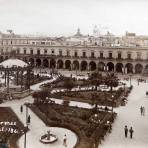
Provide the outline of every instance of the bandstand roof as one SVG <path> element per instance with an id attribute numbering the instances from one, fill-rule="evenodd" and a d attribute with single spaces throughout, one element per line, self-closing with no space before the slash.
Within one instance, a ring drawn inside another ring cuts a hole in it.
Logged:
<path id="1" fill-rule="evenodd" d="M 28 64 L 21 60 L 17 59 L 11 59 L 13 58 L 9 59 L 8 59 L 0 63 L 0 67 L 1 66 L 5 68 L 18 67 L 24 67 L 28 66 Z"/>

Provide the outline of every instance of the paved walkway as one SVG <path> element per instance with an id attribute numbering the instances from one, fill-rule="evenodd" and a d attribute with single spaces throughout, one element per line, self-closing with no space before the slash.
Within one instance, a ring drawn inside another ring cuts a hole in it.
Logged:
<path id="1" fill-rule="evenodd" d="M 71 131 L 67 129 L 61 128 L 52 127 L 48 127 L 29 109 L 28 108 L 28 113 L 31 117 L 31 123 L 29 126 L 30 131 L 28 132 L 27 133 L 27 148 L 64 148 L 63 143 L 63 138 L 66 133 L 67 136 L 67 142 L 68 148 L 73 148 L 77 141 L 77 136 Z M 31 103 L 33 102 L 33 98 L 30 96 L 20 100 L 15 100 L 0 104 L 0 106 L 7 106 L 12 108 L 12 109 L 16 114 L 22 123 L 25 125 L 26 121 L 26 108 L 27 107 L 23 106 L 23 113 L 20 113 L 20 106 L 27 102 L 27 103 Z M 58 141 L 52 144 L 42 144 L 40 141 L 39 143 L 40 136 L 48 132 L 47 131 L 49 130 L 58 137 Z M 18 144 L 21 147 L 19 148 L 24 148 L 24 135 L 19 139 Z M 40 85 L 44 83 L 44 82 L 43 82 L 30 87 L 34 89 L 34 90 L 38 90 Z M 47 82 L 53 81 L 54 80 L 50 80 L 48 81 L 44 81 Z"/>
<path id="2" fill-rule="evenodd" d="M 147 148 L 148 146 L 148 114 L 148 98 L 146 98 L 145 93 L 147 89 L 148 91 L 148 83 L 142 83 L 138 86 L 136 81 L 132 80 L 132 84 L 134 85 L 134 88 L 128 98 L 128 103 L 126 106 L 115 109 L 118 114 L 117 119 L 116 119 L 114 124 L 113 125 L 112 133 L 107 136 L 104 141 L 99 147 L 100 148 Z M 54 128 L 45 126 L 45 125 L 29 108 L 29 113 L 31 116 L 31 125 L 29 126 L 30 130 L 27 134 L 27 147 L 30 148 L 42 148 L 49 147 L 49 145 L 44 145 L 41 143 L 39 141 L 40 136 L 50 129 L 53 133 L 57 135 L 59 139 L 56 143 L 51 145 L 50 148 L 63 148 L 62 142 L 64 134 L 67 134 L 68 140 L 68 148 L 72 148 L 75 144 L 77 140 L 77 139 L 76 135 L 72 132 L 66 129 L 60 128 Z M 13 101 L 2 104 L 0 106 L 10 106 L 14 111 L 23 123 L 25 124 L 25 109 L 24 107 L 24 112 L 22 115 L 20 112 L 20 106 L 26 102 L 33 102 L 33 98 L 30 96 L 21 100 L 13 100 Z M 127 125 L 128 127 L 133 126 L 134 131 L 134 135 L 133 139 L 127 138 L 124 137 L 124 126 Z M 91 106 L 85 103 L 80 103 L 72 101 L 69 105 L 75 106 L 75 105 L 83 107 L 90 108 Z M 140 112 L 140 105 L 145 106 L 146 111 L 146 115 L 141 117 Z M 20 148 L 23 148 L 24 138 L 24 136 L 22 136 L 19 141 Z M 41 84 L 37 84 L 32 87 L 33 90 L 38 90 L 40 85 Z M 60 100 L 57 100 L 58 103 L 61 103 Z M 129 82 L 125 82 L 128 83 L 129 86 Z"/>
<path id="3" fill-rule="evenodd" d="M 113 128 L 111 134 L 108 135 L 105 139 L 101 146 L 98 147 L 101 148 L 148 148 L 148 98 L 146 98 L 145 93 L 147 89 L 148 91 L 148 83 L 140 83 L 139 87 L 137 84 L 137 81 L 133 81 L 132 79 L 132 85 L 133 83 L 134 87 L 131 93 L 128 98 L 128 103 L 125 107 L 121 107 L 115 110 L 118 114 L 117 119 L 116 118 L 114 125 L 113 123 Z M 132 126 L 134 130 L 134 135 L 133 139 L 130 139 L 128 134 L 128 138 L 125 138 L 124 135 L 124 126 L 127 125 L 129 129 L 131 125 Z M 141 116 L 140 113 L 140 107 L 141 105 L 145 107 L 146 113 L 146 115 L 145 116 Z"/>

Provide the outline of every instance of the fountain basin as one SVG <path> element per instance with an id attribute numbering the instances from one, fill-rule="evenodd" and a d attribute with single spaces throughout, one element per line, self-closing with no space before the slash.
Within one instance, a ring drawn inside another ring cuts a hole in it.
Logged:
<path id="1" fill-rule="evenodd" d="M 56 142 L 58 139 L 56 135 L 52 134 L 50 134 L 50 139 L 49 137 L 48 139 L 49 135 L 48 134 L 44 134 L 46 135 L 41 136 L 40 141 L 41 142 L 45 144 L 48 144 Z"/>

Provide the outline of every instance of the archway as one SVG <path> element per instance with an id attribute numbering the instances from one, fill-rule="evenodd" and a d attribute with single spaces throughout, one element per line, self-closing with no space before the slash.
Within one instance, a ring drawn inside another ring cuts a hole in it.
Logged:
<path id="1" fill-rule="evenodd" d="M 73 60 L 73 70 L 79 70 L 79 63 L 76 59 L 74 62 Z"/>
<path id="2" fill-rule="evenodd" d="M 110 63 L 107 63 L 107 70 L 110 71 L 114 71 L 114 64 L 112 62 L 108 62 Z"/>
<path id="3" fill-rule="evenodd" d="M 63 69 L 63 65 L 64 65 L 62 60 L 58 60 L 57 63 L 57 68 L 59 69 Z"/>
<path id="4" fill-rule="evenodd" d="M 41 59 L 36 59 L 36 65 L 37 67 L 41 66 Z"/>
<path id="5" fill-rule="evenodd" d="M 116 72 L 119 73 L 123 73 L 123 64 L 121 63 L 117 63 L 116 66 Z"/>
<path id="6" fill-rule="evenodd" d="M 51 59 L 50 62 L 50 68 L 55 68 L 56 66 L 56 61 L 53 59 Z"/>
<path id="7" fill-rule="evenodd" d="M 98 65 L 98 70 L 100 71 L 104 71 L 105 65 L 105 63 L 101 62 L 99 62 Z"/>
<path id="8" fill-rule="evenodd" d="M 31 58 L 29 60 L 31 66 L 34 66 L 34 60 L 35 59 Z"/>
<path id="9" fill-rule="evenodd" d="M 148 63 L 145 67 L 145 70 L 148 70 Z"/>
<path id="10" fill-rule="evenodd" d="M 67 69 L 71 70 L 71 61 L 70 60 L 66 60 L 65 63 L 65 69 Z"/>
<path id="11" fill-rule="evenodd" d="M 44 59 L 43 62 L 43 66 L 47 68 L 48 66 L 49 68 L 49 63 L 47 59 Z"/>
<path id="12" fill-rule="evenodd" d="M 6 56 L 5 59 L 6 61 L 8 58 L 8 56 Z"/>
<path id="13" fill-rule="evenodd" d="M 3 56 L 0 57 L 0 62 L 4 61 L 3 60 Z"/>
<path id="14" fill-rule="evenodd" d="M 143 66 L 140 64 L 136 64 L 135 67 L 135 73 L 137 74 L 141 74 L 143 70 Z"/>
<path id="15" fill-rule="evenodd" d="M 96 70 L 96 63 L 93 61 L 92 60 L 89 64 L 90 71 L 92 71 Z"/>
<path id="16" fill-rule="evenodd" d="M 24 62 L 28 63 L 27 58 L 25 56 L 23 59 Z"/>
<path id="17" fill-rule="evenodd" d="M 148 66 L 147 64 L 144 68 L 144 74 L 148 75 Z"/>
<path id="18" fill-rule="evenodd" d="M 81 70 L 83 71 L 87 70 L 88 65 L 86 61 L 82 61 L 81 64 Z"/>
<path id="19" fill-rule="evenodd" d="M 126 73 L 133 73 L 133 65 L 131 63 L 127 63 L 125 66 L 126 70 Z"/>

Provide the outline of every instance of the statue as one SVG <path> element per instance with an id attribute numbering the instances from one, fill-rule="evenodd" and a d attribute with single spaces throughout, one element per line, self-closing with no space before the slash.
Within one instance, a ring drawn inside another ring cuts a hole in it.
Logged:
<path id="1" fill-rule="evenodd" d="M 51 130 L 47 131 L 47 139 L 50 140 L 50 131 Z"/>

